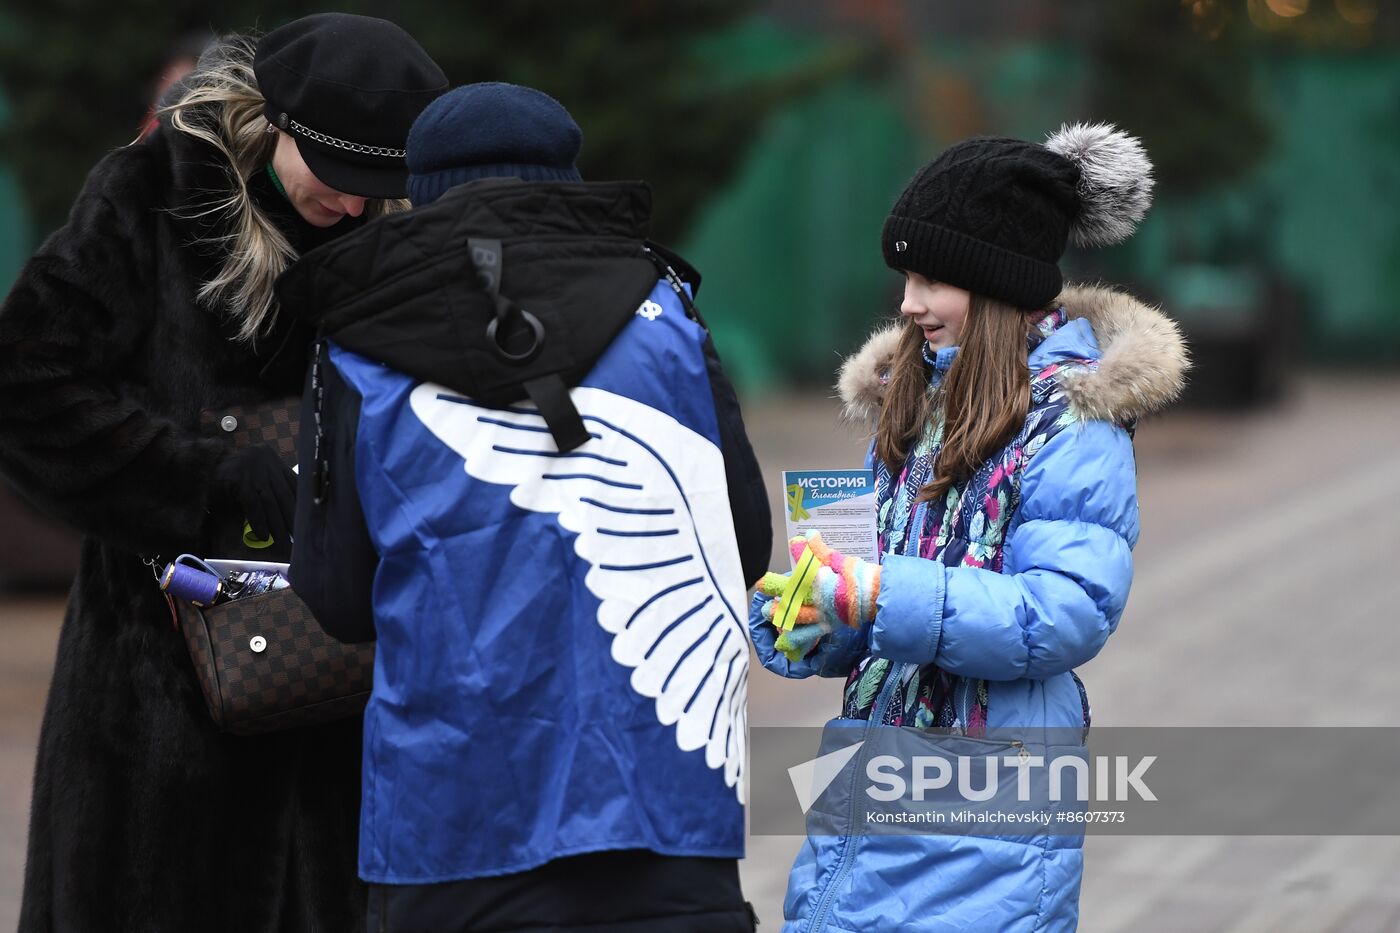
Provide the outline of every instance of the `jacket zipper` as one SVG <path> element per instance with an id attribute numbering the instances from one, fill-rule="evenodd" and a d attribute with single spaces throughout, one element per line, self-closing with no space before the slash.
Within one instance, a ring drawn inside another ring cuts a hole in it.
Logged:
<path id="1" fill-rule="evenodd" d="M 842 856 L 813 917 L 807 928 L 808 933 L 816 933 L 822 929 L 839 885 L 850 868 L 854 857 L 854 833 L 847 833 L 843 838 Z M 899 662 L 887 674 L 867 722 L 866 733 L 875 728 L 879 728 L 894 685 L 901 680 L 908 662 Z M 915 506 L 905 528 L 905 546 L 911 531 L 915 536 L 914 554 L 918 555 L 922 550 L 922 531 L 929 505 L 926 501 Z M 854 827 L 856 800 L 856 784 L 865 759 L 863 751 L 857 758 L 857 766 L 852 779 L 850 811 L 848 815 L 849 826 Z"/>
<path id="2" fill-rule="evenodd" d="M 856 833 L 847 833 L 843 838 L 842 856 L 818 904 L 818 908 L 806 929 L 808 933 L 818 933 L 822 930 L 840 884 L 853 865 Z M 894 684 L 900 681 L 909 662 L 901 662 L 890 671 L 873 708 L 865 731 L 867 735 L 872 729 L 879 728 Z M 857 799 L 856 786 L 865 759 L 863 750 L 857 758 L 857 764 L 852 780 L 850 811 L 848 815 L 849 825 L 854 826 Z M 1028 760 L 1030 753 L 1022 740 L 1014 738 L 1004 742 L 996 742 L 997 745 L 1007 745 L 1016 749 L 1020 761 Z"/>
<path id="3" fill-rule="evenodd" d="M 856 833 L 848 832 L 843 838 L 842 856 L 830 881 L 807 928 L 808 933 L 816 933 L 822 929 L 838 888 L 853 863 Z M 907 662 L 901 662 L 889 672 L 873 707 L 865 731 L 868 735 L 871 730 L 879 727 L 893 687 L 902 677 Z M 848 828 L 853 828 L 857 804 L 856 789 L 865 758 L 862 748 L 852 779 Z"/>

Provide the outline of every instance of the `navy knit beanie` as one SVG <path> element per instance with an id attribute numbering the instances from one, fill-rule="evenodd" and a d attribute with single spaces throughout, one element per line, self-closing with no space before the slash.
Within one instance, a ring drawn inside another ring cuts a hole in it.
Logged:
<path id="1" fill-rule="evenodd" d="M 415 207 L 430 203 L 451 188 L 484 177 L 510 177 L 536 181 L 558 180 L 577 181 L 582 179 L 574 163 L 581 145 L 581 131 L 566 109 L 557 101 L 540 90 L 506 83 L 494 82 L 465 85 L 440 96 L 422 112 L 412 126 L 407 141 L 408 194 Z"/>

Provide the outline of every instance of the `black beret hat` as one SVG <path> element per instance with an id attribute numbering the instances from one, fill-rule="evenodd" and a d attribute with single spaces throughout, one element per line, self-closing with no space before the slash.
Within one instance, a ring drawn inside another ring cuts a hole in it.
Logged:
<path id="1" fill-rule="evenodd" d="M 304 17 L 268 33 L 259 41 L 253 64 L 268 121 L 292 136 L 305 163 L 319 180 L 341 193 L 374 198 L 400 198 L 406 195 L 405 147 L 409 129 L 420 112 L 449 86 L 444 73 L 405 30 L 383 19 L 340 13 L 325 13 Z"/>

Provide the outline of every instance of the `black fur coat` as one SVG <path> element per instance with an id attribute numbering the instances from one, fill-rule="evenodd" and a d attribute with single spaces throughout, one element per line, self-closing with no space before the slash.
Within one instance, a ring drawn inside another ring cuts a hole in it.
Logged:
<path id="1" fill-rule="evenodd" d="M 203 703 L 186 649 L 143 556 L 171 559 L 183 551 L 201 552 L 215 530 L 242 519 L 210 492 L 209 479 L 226 443 L 199 430 L 200 411 L 299 394 L 308 335 L 285 324 L 251 350 L 232 339 L 233 326 L 195 301 L 195 290 L 223 258 L 207 244 L 211 228 L 188 218 L 192 208 L 229 186 L 212 150 L 163 126 L 147 139 L 109 154 L 94 168 L 65 225 L 30 259 L 0 310 L 0 470 L 28 499 L 87 535 L 62 630 L 38 751 L 20 931 L 164 933 L 361 930 L 365 895 L 355 872 L 360 750 L 359 720 L 251 739 L 217 733 Z M 255 198 L 303 251 L 327 236 L 302 223 L 262 173 L 254 179 Z"/>

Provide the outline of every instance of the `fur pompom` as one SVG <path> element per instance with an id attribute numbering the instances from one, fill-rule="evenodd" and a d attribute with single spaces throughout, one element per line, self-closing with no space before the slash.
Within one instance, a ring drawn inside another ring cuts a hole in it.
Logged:
<path id="1" fill-rule="evenodd" d="M 1065 125 L 1047 140 L 1045 147 L 1078 165 L 1082 173 L 1077 187 L 1082 209 L 1070 230 L 1071 243 L 1079 247 L 1101 247 L 1121 242 L 1129 237 L 1150 206 L 1153 184 L 1152 165 L 1140 141 L 1109 124 L 1080 124 Z"/>
<path id="2" fill-rule="evenodd" d="M 845 360 L 840 370 L 836 388 L 844 404 L 843 415 L 852 422 L 872 422 L 878 418 L 885 390 L 893 368 L 895 354 L 899 343 L 901 324 L 891 323 L 883 326 L 873 333 L 859 352 Z"/>

